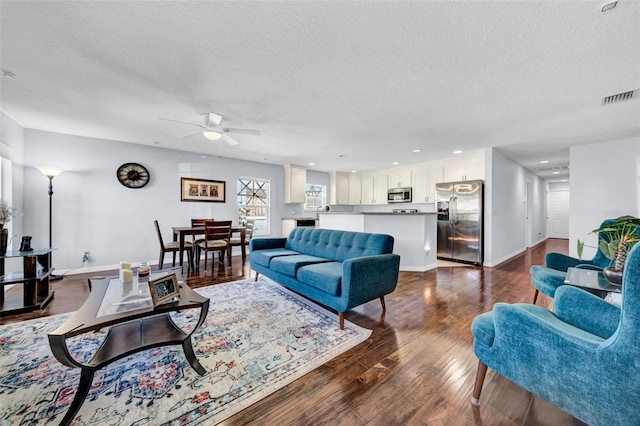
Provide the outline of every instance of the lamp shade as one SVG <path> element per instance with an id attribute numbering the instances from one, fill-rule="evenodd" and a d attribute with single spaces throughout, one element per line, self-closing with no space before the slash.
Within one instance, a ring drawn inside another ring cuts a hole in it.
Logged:
<path id="1" fill-rule="evenodd" d="M 36 166 L 37 169 L 46 176 L 52 178 L 58 175 L 63 172 L 63 169 L 54 167 L 42 166 Z"/>

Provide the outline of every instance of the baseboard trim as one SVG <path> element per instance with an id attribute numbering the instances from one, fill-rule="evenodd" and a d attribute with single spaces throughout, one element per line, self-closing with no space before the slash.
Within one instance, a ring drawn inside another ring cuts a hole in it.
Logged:
<path id="1" fill-rule="evenodd" d="M 509 260 L 514 257 L 525 252 L 526 251 L 525 247 L 520 249 L 514 252 L 494 261 L 484 263 L 484 266 L 490 267 L 494 267 Z"/>
<path id="2" fill-rule="evenodd" d="M 423 266 L 414 266 L 400 265 L 399 271 L 411 272 L 425 272 L 437 268 L 437 263 L 427 265 Z"/>

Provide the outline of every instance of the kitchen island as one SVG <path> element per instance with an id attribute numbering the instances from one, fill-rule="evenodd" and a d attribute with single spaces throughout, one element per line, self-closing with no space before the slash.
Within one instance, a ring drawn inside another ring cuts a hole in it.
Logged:
<path id="1" fill-rule="evenodd" d="M 394 236 L 394 253 L 400 255 L 400 271 L 423 272 L 437 267 L 436 251 L 437 237 L 437 212 L 422 212 L 406 214 L 400 214 L 388 212 L 331 212 L 319 214 L 319 228 L 386 234 Z"/>

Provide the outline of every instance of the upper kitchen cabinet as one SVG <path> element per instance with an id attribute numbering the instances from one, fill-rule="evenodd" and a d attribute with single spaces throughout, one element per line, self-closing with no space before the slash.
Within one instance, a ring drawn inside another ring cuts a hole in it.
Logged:
<path id="1" fill-rule="evenodd" d="M 408 169 L 394 169 L 388 173 L 388 182 L 387 180 L 388 189 L 408 187 L 412 187 L 413 183 L 412 178 L 412 169 L 406 168 Z"/>
<path id="2" fill-rule="evenodd" d="M 435 202 L 435 185 L 444 181 L 443 178 L 443 166 L 436 162 L 434 163 L 425 163 L 412 169 L 413 183 L 413 187 L 412 203 L 431 203 Z"/>
<path id="3" fill-rule="evenodd" d="M 336 205 L 345 205 L 349 204 L 349 174 L 344 172 L 339 172 L 333 171 L 329 173 L 330 189 L 329 200 L 329 204 Z"/>
<path id="4" fill-rule="evenodd" d="M 306 167 L 292 164 L 285 164 L 284 166 L 285 174 L 285 203 L 290 204 L 298 204 L 306 202 Z"/>
<path id="5" fill-rule="evenodd" d="M 361 204 L 387 204 L 388 177 L 386 173 L 374 172 L 369 173 L 362 173 L 361 178 L 362 187 L 361 200 Z"/>
<path id="6" fill-rule="evenodd" d="M 360 174 L 356 173 L 349 173 L 349 199 L 348 204 L 353 205 L 357 205 L 361 204 L 362 196 L 362 179 Z"/>
<path id="7" fill-rule="evenodd" d="M 477 156 L 459 157 L 451 158 L 444 163 L 444 171 L 445 181 L 449 182 L 480 179 L 484 179 L 484 163 L 483 156 Z"/>
<path id="8" fill-rule="evenodd" d="M 421 203 L 434 202 L 433 198 L 434 196 L 434 184 L 431 183 L 431 169 L 425 166 L 421 166 L 413 169 L 413 180 L 412 203 Z"/>

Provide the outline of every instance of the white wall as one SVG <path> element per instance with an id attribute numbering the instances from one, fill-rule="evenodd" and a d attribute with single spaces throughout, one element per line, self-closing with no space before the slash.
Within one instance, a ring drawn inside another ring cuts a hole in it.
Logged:
<path id="1" fill-rule="evenodd" d="M 640 137 L 622 140 L 571 147 L 570 152 L 571 175 L 570 230 L 569 248 L 571 256 L 577 256 L 576 243 L 578 239 L 585 241 L 587 245 L 596 247 L 597 238 L 591 231 L 599 226 L 604 219 L 617 217 L 628 214 L 638 217 L 637 182 L 637 160 L 640 155 Z M 595 248 L 585 247 L 583 257 L 589 259 L 595 254 Z"/>
<path id="2" fill-rule="evenodd" d="M 2 186 L 2 201 L 15 209 L 17 214 L 6 226 L 9 231 L 9 236 L 11 243 L 8 250 L 18 250 L 20 243 L 20 238 L 23 234 L 23 185 L 24 175 L 23 171 L 24 153 L 24 132 L 22 127 L 12 119 L 4 113 L 0 112 L 0 142 L 2 145 L 2 168 L 0 182 Z M 20 258 L 6 259 L 5 265 L 6 271 L 19 271 L 22 267 L 22 262 Z"/>
<path id="3" fill-rule="evenodd" d="M 495 149 L 491 149 L 491 158 L 485 158 L 485 266 L 494 266 L 526 250 L 525 233 L 525 213 L 526 183 L 529 179 L 533 184 L 533 201 L 531 222 L 533 239 L 531 243 L 535 244 L 546 238 L 545 214 L 546 210 L 546 184 L 541 178 L 504 155 Z"/>
<path id="4" fill-rule="evenodd" d="M 205 217 L 226 218 L 238 221 L 236 183 L 239 176 L 267 179 L 271 182 L 271 208 L 270 227 L 272 235 L 280 235 L 283 210 L 284 168 L 280 166 L 222 158 L 160 148 L 25 129 L 24 232 L 33 236 L 32 245 L 36 247 L 48 246 L 48 180 L 34 167 L 41 165 L 60 167 L 66 170 L 53 180 L 53 245 L 58 247 L 53 256 L 53 263 L 58 271 L 80 267 L 83 251 L 91 251 L 89 267 L 115 265 L 121 260 L 157 262 L 159 250 L 153 220 L 158 219 L 165 240 L 172 240 L 171 226 L 188 226 L 192 217 Z M 192 177 L 226 181 L 226 203 L 180 202 L 180 177 Z M 141 189 L 124 188 L 116 179 L 116 169 L 125 162 L 139 162 L 149 169 L 151 177 L 149 184 Z"/>

